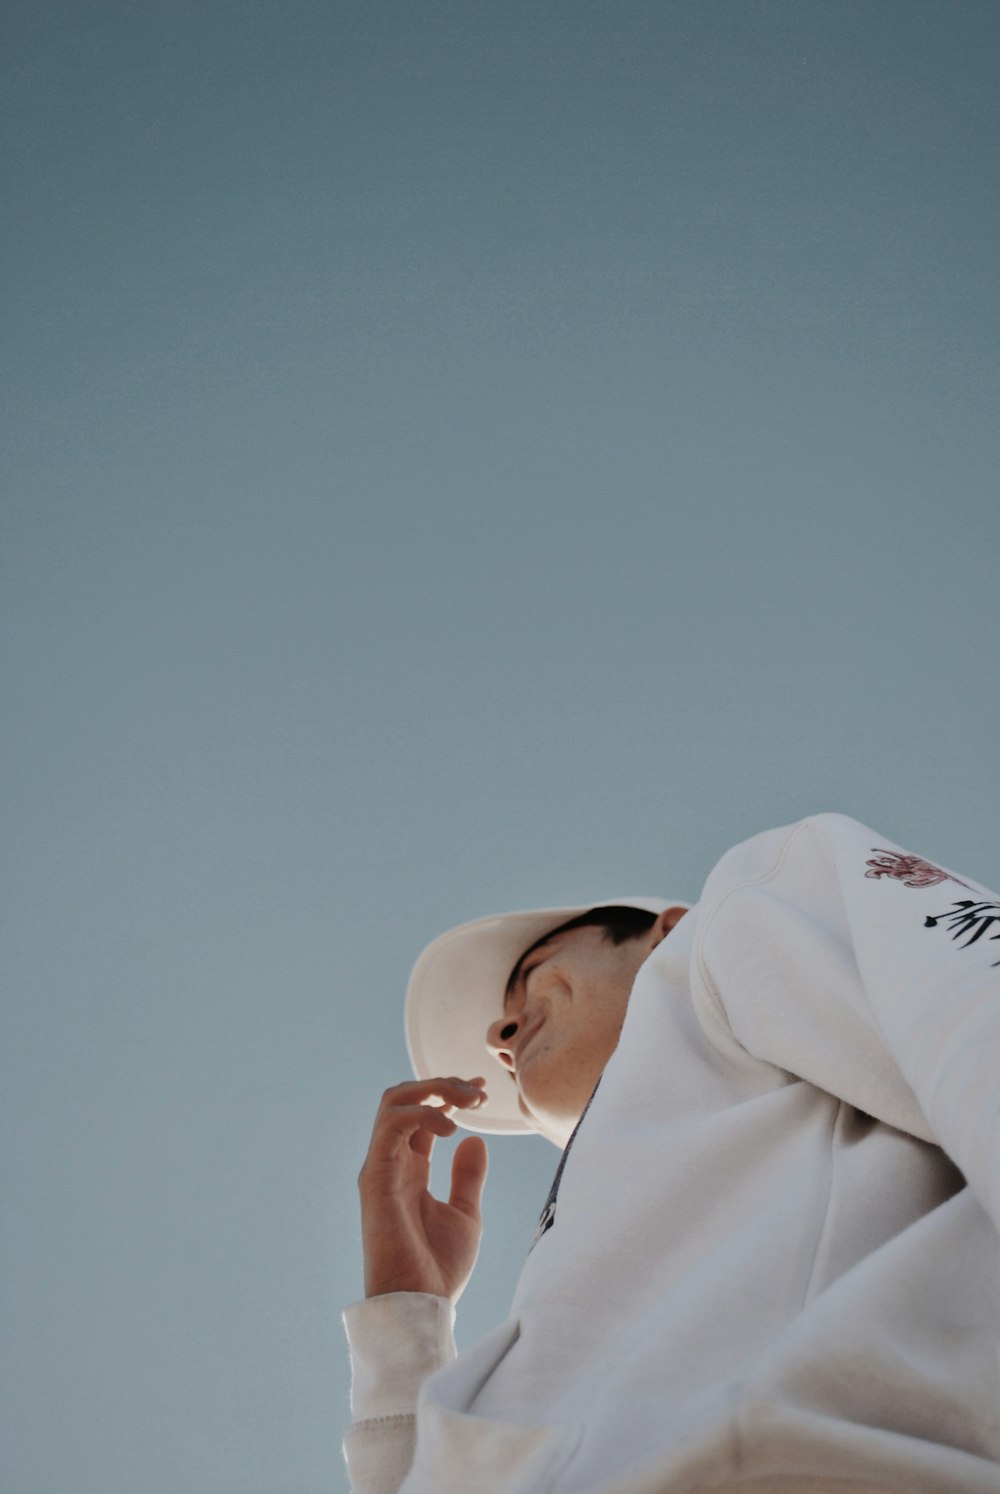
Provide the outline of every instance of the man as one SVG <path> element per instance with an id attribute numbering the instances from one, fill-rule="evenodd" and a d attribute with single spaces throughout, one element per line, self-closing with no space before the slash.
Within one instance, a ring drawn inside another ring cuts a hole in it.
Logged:
<path id="1" fill-rule="evenodd" d="M 407 1032 L 417 1080 L 386 1092 L 360 1179 L 367 1296 L 344 1314 L 354 1358 L 353 1423 L 344 1445 L 358 1494 L 504 1490 L 615 1494 L 737 1490 L 744 1494 L 999 1494 L 1000 1473 L 1000 900 L 842 816 L 822 814 L 738 845 L 714 869 L 697 904 L 625 898 L 625 910 L 566 909 L 481 920 L 438 938 L 416 962 L 408 995 Z M 476 1260 L 487 1153 L 478 1135 L 457 1147 L 448 1202 L 427 1193 L 430 1150 L 457 1122 L 474 1131 L 538 1130 L 566 1149 L 505 1325 L 456 1358 L 451 1315 Z M 496 1063 L 487 1088 L 473 1056 L 488 1049 Z"/>

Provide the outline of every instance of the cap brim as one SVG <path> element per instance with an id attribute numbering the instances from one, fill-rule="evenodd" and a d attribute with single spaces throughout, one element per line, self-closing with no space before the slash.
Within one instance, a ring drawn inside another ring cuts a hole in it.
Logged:
<path id="1" fill-rule="evenodd" d="M 507 981 L 517 960 L 527 948 L 564 923 L 598 906 L 630 906 L 658 914 L 670 906 L 691 906 L 682 900 L 625 897 L 599 900 L 570 907 L 514 912 L 471 921 L 445 932 L 425 948 L 413 967 L 406 995 L 405 1026 L 408 1051 L 416 1078 L 487 1076 L 488 1101 L 473 1113 L 454 1111 L 454 1119 L 466 1129 L 487 1134 L 515 1134 L 535 1131 L 519 1109 L 517 1083 L 490 1058 L 484 1042 L 487 1028 L 501 1014 Z"/>

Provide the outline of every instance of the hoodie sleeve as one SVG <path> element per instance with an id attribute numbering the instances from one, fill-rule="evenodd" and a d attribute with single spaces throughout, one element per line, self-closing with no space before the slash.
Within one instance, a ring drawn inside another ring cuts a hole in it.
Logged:
<path id="1" fill-rule="evenodd" d="M 353 1494 L 396 1494 L 412 1463 L 415 1445 L 416 1403 L 424 1379 L 456 1357 L 453 1334 L 454 1310 L 448 1299 L 420 1293 L 393 1293 L 366 1299 L 344 1310 L 343 1317 L 351 1354 L 352 1372 L 351 1404 L 352 1422 L 344 1437 L 343 1449 Z"/>
<path id="2" fill-rule="evenodd" d="M 912 854 L 851 818 L 826 813 L 757 837 L 725 855 L 706 883 L 693 964 L 695 1005 L 703 1026 L 717 1047 L 742 1049 L 904 1131 L 940 1146 L 962 1172 L 1000 1229 L 1000 900 L 980 885 Z"/>

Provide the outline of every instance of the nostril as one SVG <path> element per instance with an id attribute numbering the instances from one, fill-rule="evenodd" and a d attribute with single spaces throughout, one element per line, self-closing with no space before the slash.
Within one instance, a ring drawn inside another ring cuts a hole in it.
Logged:
<path id="1" fill-rule="evenodd" d="M 517 1031 L 517 1023 L 510 1023 L 501 1028 L 500 1037 L 502 1041 L 509 1041 Z"/>

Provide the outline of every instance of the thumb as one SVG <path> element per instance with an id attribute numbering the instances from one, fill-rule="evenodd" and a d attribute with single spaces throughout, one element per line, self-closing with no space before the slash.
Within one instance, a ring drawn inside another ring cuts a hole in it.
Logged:
<path id="1" fill-rule="evenodd" d="M 455 1150 L 452 1163 L 452 1177 L 449 1204 L 469 1217 L 478 1218 L 481 1198 L 488 1168 L 488 1151 L 485 1143 L 479 1135 L 464 1138 Z"/>

